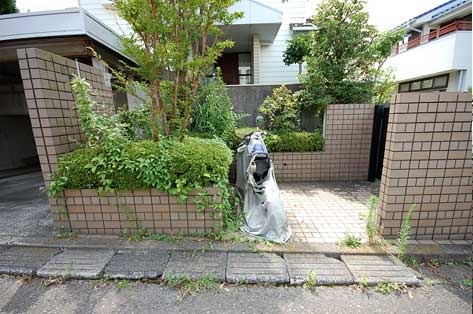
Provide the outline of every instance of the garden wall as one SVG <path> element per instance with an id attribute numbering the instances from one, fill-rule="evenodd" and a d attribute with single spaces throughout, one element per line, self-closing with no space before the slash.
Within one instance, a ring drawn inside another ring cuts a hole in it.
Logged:
<path id="1" fill-rule="evenodd" d="M 368 176 L 374 110 L 374 106 L 370 104 L 344 104 L 342 105 L 328 105 L 326 112 L 325 142 L 324 151 L 316 152 L 304 152 L 298 153 L 284 152 L 272 153 L 271 156 L 274 162 L 276 178 L 279 182 L 339 181 L 344 180 L 367 180 Z"/>
<path id="2" fill-rule="evenodd" d="M 379 231 L 383 236 L 394 237 L 398 235 L 402 221 L 411 205 L 417 204 L 412 217 L 411 237 L 417 239 L 469 239 L 473 238 L 472 188 L 472 139 L 471 135 L 472 117 L 472 93 L 409 93 L 394 95 L 391 102 L 379 203 L 378 215 Z"/>
<path id="3" fill-rule="evenodd" d="M 112 112 L 113 104 L 111 87 L 106 84 L 101 70 L 35 48 L 17 49 L 18 59 L 33 133 L 44 179 L 47 186 L 50 181 L 49 176 L 56 168 L 58 157 L 62 154 L 73 151 L 86 140 L 81 130 L 78 114 L 74 107 L 74 98 L 70 83 L 79 68 L 80 76 L 88 81 L 97 92 L 95 98 L 98 103 L 105 104 L 95 109 L 105 114 Z M 212 209 L 196 210 L 191 198 L 186 202 L 178 202 L 176 197 L 155 190 L 122 192 L 99 197 L 96 190 L 71 190 L 61 193 L 57 199 L 50 199 L 55 228 L 93 234 L 115 234 L 136 229 L 136 222 L 151 232 L 160 232 L 174 234 L 210 231 L 221 224 L 221 215 Z M 217 204 L 221 201 L 215 197 L 216 191 L 210 188 L 209 197 Z"/>

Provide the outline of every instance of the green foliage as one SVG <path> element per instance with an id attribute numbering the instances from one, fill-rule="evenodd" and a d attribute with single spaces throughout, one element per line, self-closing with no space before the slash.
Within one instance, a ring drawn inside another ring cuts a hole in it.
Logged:
<path id="1" fill-rule="evenodd" d="M 54 237 L 58 239 L 66 239 L 73 240 L 77 238 L 78 237 L 78 233 L 77 232 L 69 231 L 60 231 L 62 232 L 58 232 L 54 233 Z"/>
<path id="2" fill-rule="evenodd" d="M 16 0 L 2 0 L 0 3 L 0 15 L 6 14 L 17 13 L 19 12 L 16 6 Z"/>
<path id="3" fill-rule="evenodd" d="M 401 283 L 385 282 L 381 282 L 379 283 L 378 283 L 375 289 L 376 292 L 383 294 L 389 294 L 394 292 L 399 293 L 405 292 L 407 288 L 405 284 Z"/>
<path id="4" fill-rule="evenodd" d="M 147 0 L 116 0 L 114 4 L 119 16 L 129 23 L 132 30 L 131 35 L 121 40 L 125 53 L 133 58 L 139 66 L 129 68 L 149 83 L 150 96 L 152 106 L 151 115 L 153 140 L 158 141 L 160 136 L 159 128 L 166 137 L 176 134 L 182 138 L 190 123 L 197 90 L 202 79 L 209 73 L 211 68 L 224 49 L 232 46 L 234 42 L 227 40 L 221 40 L 223 33 L 222 25 L 228 25 L 242 16 L 242 12 L 229 12 L 228 8 L 234 4 L 236 0 L 181 0 L 169 1 Z"/>
<path id="5" fill-rule="evenodd" d="M 310 271 L 308 277 L 308 278 L 304 285 L 304 288 L 311 290 L 313 290 L 316 288 L 317 284 L 317 277 L 315 273 L 316 272 Z"/>
<path id="6" fill-rule="evenodd" d="M 361 238 L 354 235 L 353 234 L 345 233 L 344 239 L 339 242 L 339 244 L 347 246 L 354 249 L 357 248 L 359 248 L 361 245 Z"/>
<path id="7" fill-rule="evenodd" d="M 116 114 L 116 119 L 124 126 L 126 135 L 129 140 L 137 140 L 150 139 L 152 138 L 151 125 L 152 122 L 150 118 L 151 108 L 149 104 L 143 104 L 134 110 L 122 110 Z"/>
<path id="8" fill-rule="evenodd" d="M 428 261 L 428 266 L 435 269 L 440 267 L 441 264 L 439 260 L 434 258 Z"/>
<path id="9" fill-rule="evenodd" d="M 398 258 L 402 260 L 406 257 L 408 247 L 408 243 L 411 224 L 411 220 L 412 214 L 415 209 L 416 205 L 414 204 L 409 208 L 407 213 L 402 222 L 402 223 L 399 235 L 398 244 Z"/>
<path id="10" fill-rule="evenodd" d="M 293 131 L 298 129 L 300 124 L 299 120 L 300 118 L 300 109 L 297 96 L 283 84 L 281 87 L 273 89 L 273 93 L 265 99 L 259 110 L 264 119 L 265 130 L 274 131 Z"/>
<path id="11" fill-rule="evenodd" d="M 463 286 L 471 288 L 473 285 L 473 279 L 471 278 L 468 278 L 464 279 L 459 283 Z"/>
<path id="12" fill-rule="evenodd" d="M 264 141 L 267 147 L 268 151 L 273 152 L 292 152 L 319 151 L 323 150 L 324 141 L 321 132 L 318 131 L 314 132 L 295 132 L 273 133 L 268 134 L 264 137 Z"/>
<path id="13" fill-rule="evenodd" d="M 193 279 L 186 275 L 176 275 L 166 274 L 164 282 L 171 287 L 175 288 L 179 290 L 183 296 L 188 295 L 194 295 L 198 293 L 216 289 L 218 287 L 217 283 L 212 275 L 208 274 L 199 279 Z"/>
<path id="14" fill-rule="evenodd" d="M 473 259 L 472 257 L 468 257 L 463 261 L 463 265 L 464 264 L 470 267 L 473 267 Z"/>
<path id="15" fill-rule="evenodd" d="M 360 287 L 364 288 L 364 289 L 368 288 L 369 284 L 369 282 L 367 278 L 365 277 L 364 277 L 360 279 L 359 283 Z"/>
<path id="16" fill-rule="evenodd" d="M 370 205 L 367 222 L 366 227 L 368 238 L 368 243 L 373 246 L 376 242 L 376 212 L 378 199 L 375 195 L 371 195 L 370 200 Z"/>
<path id="17" fill-rule="evenodd" d="M 231 144 L 235 137 L 235 131 L 237 123 L 237 116 L 233 111 L 233 106 L 230 97 L 229 97 L 224 83 L 221 77 L 217 75 L 216 79 L 203 86 L 199 91 L 197 95 L 197 99 L 194 108 L 191 128 L 192 132 L 204 133 L 223 140 L 227 144 Z"/>
<path id="18" fill-rule="evenodd" d="M 55 192 L 65 189 L 92 188 L 98 188 L 104 190 L 127 190 L 145 188 L 155 188 L 177 194 L 185 194 L 193 188 L 201 188 L 226 183 L 228 169 L 232 160 L 230 151 L 221 141 L 192 138 L 186 138 L 184 142 L 172 141 L 154 142 L 150 141 L 132 142 L 127 144 L 122 152 L 123 156 L 114 159 L 105 153 L 103 149 L 94 147 L 78 149 L 61 157 L 56 171 L 52 177 L 54 185 L 59 181 L 64 182 Z"/>
<path id="19" fill-rule="evenodd" d="M 419 267 L 419 263 L 416 258 L 412 257 L 413 258 L 405 258 L 404 262 L 408 267 L 415 268 Z"/>
<path id="20" fill-rule="evenodd" d="M 283 61 L 286 65 L 299 64 L 299 73 L 301 73 L 301 66 L 304 61 L 304 58 L 310 53 L 309 40 L 308 35 L 302 34 L 293 37 L 287 41 L 287 45 L 286 49 L 283 54 Z"/>
<path id="21" fill-rule="evenodd" d="M 374 26 L 368 23 L 369 15 L 364 9 L 365 1 L 361 0 L 325 0 L 319 4 L 315 15 L 311 19 L 317 30 L 311 33 L 309 47 L 310 52 L 305 59 L 307 63 L 307 73 L 302 78 L 304 85 L 301 95 L 304 105 L 314 106 L 320 110 L 326 105 L 332 103 L 369 103 L 374 95 L 374 88 L 381 72 L 380 68 L 390 53 L 392 46 L 402 38 L 402 31 L 379 33 Z"/>

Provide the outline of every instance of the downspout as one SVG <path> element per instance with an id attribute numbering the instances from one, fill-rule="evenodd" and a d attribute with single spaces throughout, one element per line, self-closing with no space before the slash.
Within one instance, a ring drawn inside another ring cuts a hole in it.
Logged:
<path id="1" fill-rule="evenodd" d="M 463 85 L 464 75 L 465 70 L 459 70 L 459 74 L 457 80 L 457 85 L 456 92 L 462 92 L 463 89 Z"/>

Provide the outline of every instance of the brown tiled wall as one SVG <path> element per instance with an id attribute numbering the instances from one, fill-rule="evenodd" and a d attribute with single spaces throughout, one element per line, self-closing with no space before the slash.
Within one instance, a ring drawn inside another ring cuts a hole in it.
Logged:
<path id="1" fill-rule="evenodd" d="M 341 105 L 331 105 L 327 106 L 325 144 L 324 151 L 318 152 L 288 153 L 284 152 L 272 153 L 271 156 L 274 162 L 276 178 L 279 182 L 329 181 L 352 180 L 367 180 L 368 174 L 374 110 L 374 106 L 370 104 L 345 104 Z"/>
<path id="2" fill-rule="evenodd" d="M 77 112 L 74 108 L 74 98 L 71 88 L 70 82 L 74 75 L 77 75 L 77 66 L 75 61 L 34 48 L 18 49 L 17 53 L 31 124 L 45 182 L 49 184 L 49 174 L 55 171 L 58 157 L 60 155 L 74 150 L 78 144 L 83 143 L 85 139 L 80 129 L 80 124 Z M 101 70 L 79 63 L 80 76 L 86 79 L 98 93 L 95 98 L 98 103 L 102 103 L 113 108 L 112 89 L 106 86 Z"/>
<path id="3" fill-rule="evenodd" d="M 380 202 L 378 216 L 380 233 L 387 237 L 393 237 L 398 235 L 403 218 L 411 204 L 417 204 L 412 219 L 411 237 L 417 239 L 472 239 L 473 228 L 472 207 L 472 141 L 471 135 L 472 119 L 472 93 L 410 93 L 394 95 L 391 103 L 383 172 L 380 191 Z"/>
<path id="4" fill-rule="evenodd" d="M 176 196 L 172 196 L 167 193 L 161 192 L 155 189 L 125 192 L 108 193 L 102 196 L 98 195 L 97 190 L 88 189 L 80 190 L 67 190 L 56 199 L 51 200 L 51 206 L 55 228 L 62 230 L 71 230 L 86 234 L 118 234 L 131 233 L 140 228 L 144 228 L 149 232 L 171 234 L 183 234 L 202 233 L 218 229 L 222 222 L 221 212 L 210 209 L 203 211 L 198 209 L 194 202 L 196 195 L 190 195 L 187 201 L 183 202 L 178 200 Z M 208 189 L 208 200 L 214 203 L 220 203 L 220 197 L 216 195 L 216 189 Z"/>
<path id="5" fill-rule="evenodd" d="M 90 234 L 118 234 L 136 229 L 136 221 L 142 227 L 151 232 L 167 233 L 172 234 L 202 232 L 213 230 L 222 224 L 221 214 L 213 210 L 197 211 L 191 199 L 184 203 L 178 202 L 176 197 L 155 190 L 123 192 L 99 197 L 96 190 L 68 190 L 56 199 L 49 199 L 56 228 Z M 45 183 L 49 184 L 49 176 L 56 168 L 58 157 L 62 154 L 73 151 L 80 143 L 84 143 L 85 137 L 81 131 L 78 114 L 74 107 L 74 96 L 72 92 L 70 82 L 77 73 L 77 62 L 37 49 L 17 49 L 18 59 L 34 136 Z M 105 105 L 94 109 L 106 113 L 112 112 L 113 104 L 111 88 L 107 87 L 101 70 L 79 63 L 80 76 L 88 81 L 97 93 L 94 100 Z M 209 196 L 217 204 L 221 201 L 215 194 L 215 190 L 209 189 Z"/>

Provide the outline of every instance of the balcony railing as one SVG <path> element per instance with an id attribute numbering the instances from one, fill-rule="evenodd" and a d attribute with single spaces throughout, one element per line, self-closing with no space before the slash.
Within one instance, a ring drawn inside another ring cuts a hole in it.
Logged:
<path id="1" fill-rule="evenodd" d="M 438 38 L 457 31 L 472 31 L 472 22 L 466 21 L 456 21 L 441 28 L 434 30 L 429 33 L 422 36 L 409 41 L 404 44 L 398 44 L 393 47 L 391 55 L 395 55 L 401 53 L 410 49 L 424 44 Z"/>

